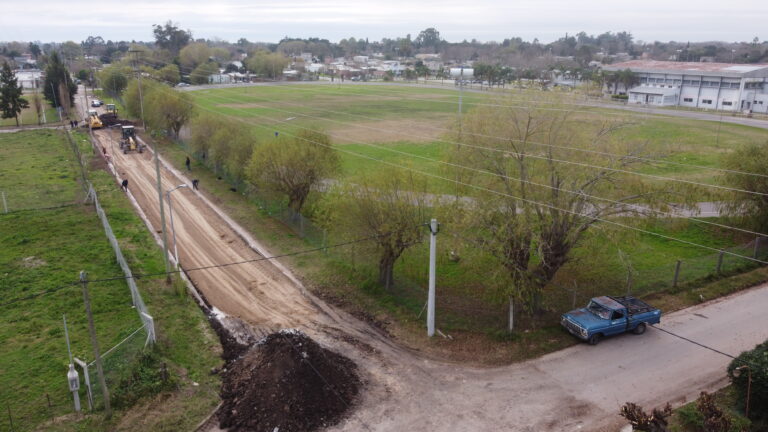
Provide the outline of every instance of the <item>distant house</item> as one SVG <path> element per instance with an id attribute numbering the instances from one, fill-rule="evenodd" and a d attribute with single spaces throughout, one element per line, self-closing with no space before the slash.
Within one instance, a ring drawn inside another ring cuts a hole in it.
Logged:
<path id="1" fill-rule="evenodd" d="M 319 63 L 312 63 L 304 67 L 309 72 L 316 73 L 320 73 L 325 71 L 326 69 L 326 65 Z"/>
<path id="2" fill-rule="evenodd" d="M 620 83 L 617 87 L 618 92 L 627 94 L 629 103 L 665 106 L 674 105 L 730 111 L 750 110 L 763 113 L 768 112 L 768 64 L 739 64 L 634 60 L 603 66 L 603 71 L 614 72 L 629 69 L 636 74 L 638 82 L 636 86 L 626 89 Z"/>
<path id="3" fill-rule="evenodd" d="M 25 89 L 34 89 L 42 87 L 44 79 L 42 70 L 32 69 L 28 69 L 26 70 L 15 70 L 14 73 L 17 79 L 19 85 L 20 85 Z"/>
<path id="4" fill-rule="evenodd" d="M 208 77 L 208 80 L 209 84 L 229 84 L 233 82 L 232 76 L 230 74 L 216 73 L 218 74 L 213 74 Z"/>

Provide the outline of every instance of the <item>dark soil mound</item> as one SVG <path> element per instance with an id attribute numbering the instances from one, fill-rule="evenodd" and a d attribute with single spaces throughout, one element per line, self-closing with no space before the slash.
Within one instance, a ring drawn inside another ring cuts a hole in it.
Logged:
<path id="1" fill-rule="evenodd" d="M 230 365 L 223 377 L 222 394 L 223 404 L 219 412 L 220 427 L 238 431 L 295 432 L 313 430 L 338 423 L 352 404 L 358 394 L 361 383 L 356 373 L 356 366 L 351 360 L 321 347 L 301 332 L 288 330 L 270 335 Z"/>
<path id="2" fill-rule="evenodd" d="M 116 114 L 110 113 L 107 113 L 99 115 L 99 119 L 100 119 L 104 127 L 109 127 L 117 124 L 128 125 L 133 125 L 134 123 L 128 120 L 124 119 L 119 119 Z"/>

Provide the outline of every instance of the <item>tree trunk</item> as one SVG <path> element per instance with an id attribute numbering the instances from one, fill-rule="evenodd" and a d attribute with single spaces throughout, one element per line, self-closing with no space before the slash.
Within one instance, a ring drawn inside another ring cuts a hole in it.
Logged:
<path id="1" fill-rule="evenodd" d="M 514 300 L 512 296 L 509 296 L 509 300 L 508 321 L 508 330 L 510 333 L 513 332 L 514 328 Z"/>
<path id="2" fill-rule="evenodd" d="M 387 254 L 380 257 L 379 268 L 379 284 L 383 286 L 388 290 L 391 288 L 393 281 L 393 270 L 396 258 L 392 254 Z"/>

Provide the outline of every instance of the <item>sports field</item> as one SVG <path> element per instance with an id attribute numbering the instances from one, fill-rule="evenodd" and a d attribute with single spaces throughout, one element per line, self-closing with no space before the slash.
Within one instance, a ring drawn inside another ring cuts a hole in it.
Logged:
<path id="1" fill-rule="evenodd" d="M 271 139 L 276 132 L 291 133 L 300 128 L 320 129 L 329 132 L 342 152 L 344 174 L 351 177 L 387 167 L 381 161 L 412 166 L 433 173 L 439 173 L 447 153 L 456 142 L 450 135 L 458 120 L 459 92 L 452 89 L 442 89 L 408 85 L 314 85 L 310 84 L 209 89 L 191 92 L 200 106 L 200 115 L 222 114 L 239 118 L 246 125 L 251 125 L 260 139 Z M 608 121 L 619 122 L 623 125 L 617 136 L 624 141 L 643 145 L 644 155 L 657 160 L 671 161 L 677 164 L 652 163 L 638 168 L 641 172 L 709 183 L 720 182 L 717 172 L 706 169 L 719 167 L 723 155 L 744 144 L 768 140 L 768 131 L 734 124 L 666 117 L 584 106 L 582 102 L 567 94 L 511 91 L 507 94 L 464 91 L 461 110 L 465 113 L 475 107 L 499 105 L 539 106 L 544 110 L 569 111 L 571 117 L 587 125 Z M 568 150 L 556 149 L 557 155 L 565 159 L 571 156 Z M 450 192 L 450 186 L 438 182 L 433 187 Z"/>

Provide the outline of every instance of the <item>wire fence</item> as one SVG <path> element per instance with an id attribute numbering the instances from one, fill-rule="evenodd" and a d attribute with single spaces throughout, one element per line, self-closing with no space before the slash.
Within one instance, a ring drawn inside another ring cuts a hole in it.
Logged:
<path id="1" fill-rule="evenodd" d="M 133 277 L 133 274 L 123 254 L 117 239 L 112 230 L 107 217 L 99 202 L 98 196 L 92 184 L 88 183 L 88 199 L 93 202 L 97 214 L 103 226 L 106 235 L 113 249 L 117 261 L 123 272 L 131 293 L 132 302 L 139 316 L 150 337 L 147 341 L 155 343 L 155 336 L 154 321 L 147 308 L 144 302 Z"/>
<path id="2" fill-rule="evenodd" d="M 587 303 L 590 298 L 603 295 L 633 295 L 640 296 L 656 292 L 680 289 L 718 277 L 736 274 L 756 267 L 760 264 L 736 255 L 764 260 L 768 258 L 768 239 L 757 238 L 749 243 L 724 249 L 720 252 L 671 262 L 667 265 L 640 270 L 616 267 L 602 280 L 591 283 L 556 280 L 546 288 L 542 297 L 542 311 L 559 314 Z M 437 311 L 436 322 L 438 327 L 479 332 L 506 328 L 508 317 L 508 300 L 499 296 L 480 282 L 475 286 L 463 289 L 441 287 L 438 279 Z M 224 169 L 212 166 L 183 141 L 177 141 L 185 150 L 241 190 L 246 198 L 271 217 L 281 222 L 299 237 L 313 246 L 322 247 L 334 241 L 326 230 L 318 226 L 309 218 L 288 208 L 285 200 L 267 193 L 241 180 L 235 181 Z M 428 246 L 420 245 L 415 252 L 409 250 L 399 262 L 400 267 L 396 271 L 397 284 L 388 292 L 368 286 L 369 293 L 379 297 L 382 303 L 393 306 L 419 319 L 424 319 L 428 268 L 426 257 Z M 376 266 L 365 260 L 362 250 L 366 245 L 354 245 L 326 251 L 350 272 L 370 281 L 375 279 Z M 451 266 L 449 254 L 438 253 L 438 267 Z M 411 263 L 402 264 L 411 255 Z M 452 235 L 447 230 L 442 233 Z"/>

